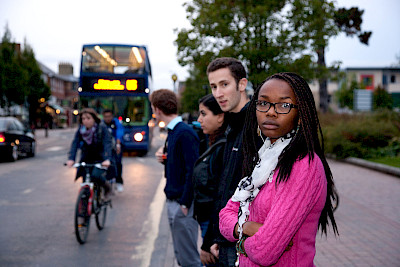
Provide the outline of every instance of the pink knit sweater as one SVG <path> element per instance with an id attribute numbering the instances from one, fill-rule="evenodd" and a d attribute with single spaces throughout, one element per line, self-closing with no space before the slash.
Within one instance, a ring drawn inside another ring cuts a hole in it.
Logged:
<path id="1" fill-rule="evenodd" d="M 248 257 L 240 256 L 240 266 L 314 266 L 313 261 L 315 254 L 315 241 L 320 214 L 325 204 L 327 187 L 326 177 L 321 160 L 316 154 L 311 163 L 308 156 L 294 164 L 289 180 L 276 185 L 277 172 L 276 171 L 272 183 L 267 182 L 250 205 L 250 213 L 248 220 L 264 224 L 256 234 L 246 239 L 244 247 Z M 220 230 L 223 236 L 232 242 L 238 241 L 233 236 L 234 228 L 238 220 L 239 203 L 229 200 L 225 208 L 220 211 Z M 294 244 L 288 252 L 284 250 L 292 239 Z"/>

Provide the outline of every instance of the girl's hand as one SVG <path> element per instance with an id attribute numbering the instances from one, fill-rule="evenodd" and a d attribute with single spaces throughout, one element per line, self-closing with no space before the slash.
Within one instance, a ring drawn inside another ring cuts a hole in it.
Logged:
<path id="1" fill-rule="evenodd" d="M 110 160 L 108 160 L 108 159 L 104 161 L 100 164 L 103 166 L 108 168 L 109 167 L 111 163 Z"/>
<path id="2" fill-rule="evenodd" d="M 243 234 L 250 237 L 251 236 L 253 236 L 259 229 L 259 228 L 263 226 L 263 224 L 255 222 L 249 221 L 248 221 L 243 224 Z"/>
<path id="3" fill-rule="evenodd" d="M 263 226 L 264 225 L 256 222 L 248 221 L 243 224 L 243 234 L 248 236 L 250 237 L 254 235 L 259 229 L 259 228 Z M 292 247 L 294 243 L 293 242 L 293 238 L 289 243 L 287 247 L 286 246 L 285 251 L 289 251 Z M 236 238 L 238 235 L 237 231 L 238 227 L 238 224 L 236 224 L 235 228 L 235 232 Z"/>
<path id="4" fill-rule="evenodd" d="M 71 168 L 75 162 L 72 160 L 68 160 L 66 163 L 67 167 Z"/>

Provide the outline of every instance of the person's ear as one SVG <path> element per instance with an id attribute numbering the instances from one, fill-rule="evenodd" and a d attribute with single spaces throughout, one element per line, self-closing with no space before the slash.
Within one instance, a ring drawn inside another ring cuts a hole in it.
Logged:
<path id="1" fill-rule="evenodd" d="M 221 114 L 217 114 L 217 122 L 222 124 L 224 121 L 224 113 L 219 113 Z"/>
<path id="2" fill-rule="evenodd" d="M 243 78 L 239 80 L 239 82 L 238 87 L 240 92 L 244 92 L 247 86 L 248 80 L 245 78 Z"/>
<path id="3" fill-rule="evenodd" d="M 157 115 L 159 110 L 158 109 L 157 107 L 153 106 L 152 105 L 153 111 L 153 113 Z"/>

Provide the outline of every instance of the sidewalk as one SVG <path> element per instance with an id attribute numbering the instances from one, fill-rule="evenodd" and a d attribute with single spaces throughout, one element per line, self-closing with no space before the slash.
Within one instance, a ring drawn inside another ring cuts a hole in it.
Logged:
<path id="1" fill-rule="evenodd" d="M 344 162 L 340 161 L 328 160 L 333 173 L 336 185 L 340 198 L 339 208 L 335 213 L 335 217 L 339 231 L 339 237 L 334 237 L 329 228 L 327 237 L 323 236 L 318 232 L 316 240 L 316 256 L 314 262 L 317 266 L 327 267 L 358 266 L 400 266 L 400 204 L 400 181 L 397 174 L 398 168 L 394 168 L 394 174 L 391 167 L 382 169 L 381 163 L 376 165 L 362 160 Z M 150 267 L 178 267 L 174 257 L 172 241 L 165 207 L 164 208 L 160 223 L 159 231 L 151 261 Z"/>
<path id="2" fill-rule="evenodd" d="M 56 142 L 59 138 L 67 133 L 71 133 L 76 131 L 78 129 L 76 128 L 64 128 L 62 129 L 48 129 L 47 138 L 45 135 L 45 129 L 36 129 L 34 133 L 36 141 L 39 146 L 44 144 Z"/>

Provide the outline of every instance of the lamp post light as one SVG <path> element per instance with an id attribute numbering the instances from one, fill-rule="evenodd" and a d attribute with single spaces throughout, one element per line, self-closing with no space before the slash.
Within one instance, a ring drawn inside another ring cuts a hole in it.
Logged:
<path id="1" fill-rule="evenodd" d="M 178 78 L 176 74 L 173 74 L 171 78 L 172 78 L 173 82 L 173 87 L 174 85 L 173 89 L 176 94 L 176 86 L 175 85 Z"/>

